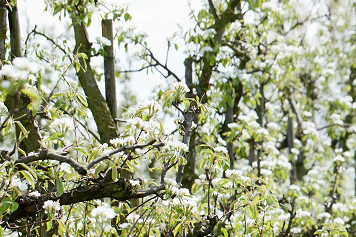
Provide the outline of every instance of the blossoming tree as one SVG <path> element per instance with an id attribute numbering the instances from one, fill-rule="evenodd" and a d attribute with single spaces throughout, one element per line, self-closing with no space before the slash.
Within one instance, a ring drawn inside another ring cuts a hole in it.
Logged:
<path id="1" fill-rule="evenodd" d="M 16 1 L 0 0 L 0 57 L 1 61 L 0 106 L 1 125 L 0 200 L 1 235 L 22 236 L 346 236 L 356 235 L 354 172 L 356 137 L 356 78 L 354 58 L 354 4 L 352 0 L 298 1 L 257 0 L 253 1 L 227 0 L 203 0 L 201 9 L 192 9 L 190 16 L 195 26 L 177 33 L 168 46 L 178 39 L 185 42 L 185 72 L 174 72 L 156 57 L 143 36 L 124 26 L 131 18 L 125 7 L 98 1 L 46 1 L 46 9 L 69 29 L 63 34 L 47 33 L 36 26 L 22 37 Z M 122 78 L 127 73 L 147 69 L 157 70 L 167 79 L 167 86 L 157 87 L 155 96 L 150 101 L 125 108 L 119 115 L 115 99 L 115 77 Z M 122 71 L 113 50 L 119 47 L 128 49 L 139 49 L 135 59 L 146 63 L 136 70 Z M 102 18 L 103 35 L 94 35 L 96 42 L 91 41 L 87 29 L 97 17 Z M 176 127 L 172 132 L 164 130 L 164 120 L 173 117 Z M 105 98 L 99 89 L 99 82 L 105 76 L 106 92 Z M 120 25 L 116 34 L 111 33 L 112 24 Z M 94 66 L 98 59 L 105 65 Z"/>

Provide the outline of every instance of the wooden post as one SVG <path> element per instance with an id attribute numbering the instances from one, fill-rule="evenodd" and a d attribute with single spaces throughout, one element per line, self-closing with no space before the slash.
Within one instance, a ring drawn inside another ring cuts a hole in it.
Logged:
<path id="1" fill-rule="evenodd" d="M 15 4 L 9 12 L 8 15 L 10 32 L 11 50 L 11 58 L 13 59 L 17 57 L 21 57 L 22 56 L 21 47 L 21 42 L 20 25 L 17 7 L 17 3 L 15 3 Z"/>
<path id="2" fill-rule="evenodd" d="M 186 58 L 184 62 L 185 66 L 185 80 L 186 84 L 190 90 L 190 91 L 186 93 L 186 97 L 189 98 L 194 98 L 193 90 L 192 85 L 192 58 L 188 57 L 189 58 Z"/>
<path id="3" fill-rule="evenodd" d="M 6 10 L 7 5 L 7 1 L 5 0 L 1 0 L 0 3 L 0 59 L 2 64 L 5 59 L 6 51 L 6 45 L 5 40 L 6 42 L 7 23 L 7 8 Z M 3 65 L 0 65 L 0 69 L 1 67 Z"/>
<path id="4" fill-rule="evenodd" d="M 114 58 L 113 35 L 113 20 L 111 19 L 103 19 L 102 22 L 102 36 L 106 38 L 111 42 L 111 46 L 105 46 L 104 49 L 105 53 L 104 58 L 104 67 L 105 83 L 106 101 L 107 103 L 113 119 L 114 121 L 117 116 L 117 110 L 116 87 L 115 69 Z"/>

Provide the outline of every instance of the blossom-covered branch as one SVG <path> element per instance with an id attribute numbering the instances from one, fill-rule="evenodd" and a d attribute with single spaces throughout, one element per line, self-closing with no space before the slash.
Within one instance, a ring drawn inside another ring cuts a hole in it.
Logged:
<path id="1" fill-rule="evenodd" d="M 113 155 L 123 151 L 133 151 L 137 149 L 141 149 L 150 146 L 157 148 L 164 146 L 164 143 L 160 142 L 155 144 L 156 140 L 153 140 L 145 144 L 138 144 L 130 146 L 127 146 L 121 147 L 95 159 L 87 165 L 83 165 L 81 164 L 69 157 L 53 153 L 49 153 L 47 149 L 42 149 L 41 152 L 20 159 L 15 162 L 17 164 L 23 163 L 26 164 L 36 161 L 43 160 L 56 160 L 60 162 L 63 162 L 67 163 L 73 167 L 78 173 L 82 175 L 86 175 L 88 170 L 98 163 L 108 158 Z"/>

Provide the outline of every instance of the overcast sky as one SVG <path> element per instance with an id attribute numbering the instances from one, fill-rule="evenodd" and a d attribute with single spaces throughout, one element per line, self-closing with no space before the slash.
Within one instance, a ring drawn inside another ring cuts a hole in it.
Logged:
<path id="1" fill-rule="evenodd" d="M 178 24 L 182 25 L 186 30 L 190 23 L 189 15 L 190 11 L 187 0 L 115 0 L 115 2 L 128 5 L 129 9 L 128 11 L 132 17 L 131 22 L 127 23 L 119 22 L 123 26 L 133 26 L 137 28 L 137 32 L 145 32 L 148 36 L 147 41 L 155 56 L 161 61 L 165 61 L 167 46 L 167 38 L 171 37 L 173 33 L 179 30 Z M 47 32 L 53 31 L 57 32 L 66 30 L 60 28 L 59 23 L 58 16 L 53 17 L 50 13 L 43 12 L 44 7 L 43 0 L 37 0 L 34 6 L 34 1 L 28 0 L 19 0 L 18 4 L 20 15 L 20 20 L 22 24 L 22 38 L 25 39 L 27 31 L 31 31 L 36 23 L 38 29 Z M 156 83 L 164 83 L 164 78 L 157 73 L 154 75 L 146 75 L 146 72 L 131 74 L 134 86 L 140 101 L 147 100 L 151 94 L 151 90 Z M 180 77 L 184 77 L 184 66 L 183 64 L 185 56 L 183 55 L 184 47 L 180 44 L 179 52 L 176 52 L 173 47 L 171 49 L 168 64 L 171 69 Z M 89 28 L 89 35 L 91 40 L 94 41 L 96 37 L 101 35 L 100 21 L 99 17 L 93 19 L 92 27 Z M 117 52 L 120 61 L 120 65 L 127 65 L 126 55 L 121 52 Z M 190 0 L 192 7 L 198 7 L 202 4 L 202 0 Z M 139 68 L 142 64 L 132 64 L 132 69 Z"/>

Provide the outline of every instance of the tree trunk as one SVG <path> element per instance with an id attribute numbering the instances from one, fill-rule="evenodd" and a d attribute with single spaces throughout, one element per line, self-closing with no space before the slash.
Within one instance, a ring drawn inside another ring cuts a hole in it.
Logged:
<path id="1" fill-rule="evenodd" d="M 31 101 L 28 96 L 18 93 L 13 94 L 15 95 L 8 95 L 5 100 L 5 104 L 9 111 L 13 113 L 13 118 L 18 121 L 27 129 L 28 135 L 22 140 L 20 144 L 20 148 L 28 154 L 29 152 L 38 151 L 40 147 L 39 141 L 41 140 L 38 130 L 38 128 L 35 124 L 35 118 L 32 114 L 32 111 L 27 108 Z M 11 56 L 12 59 L 22 56 L 21 43 L 20 29 L 20 25 L 17 8 L 17 3 L 12 8 L 12 10 L 8 12 L 8 16 L 10 32 Z M 1 34 L 5 34 L 3 35 L 0 41 L 0 56 L 4 58 L 1 58 L 1 61 L 5 60 L 5 53 L 6 48 L 2 48 L 3 46 L 2 44 L 6 38 L 6 32 L 7 28 L 6 25 L 5 16 L 1 15 L 1 26 Z M 16 136 L 19 140 L 21 130 L 17 124 L 16 126 Z M 0 12 L 4 13 L 4 7 L 2 7 Z"/>
<path id="2" fill-rule="evenodd" d="M 93 74 L 90 64 L 90 53 L 91 45 L 89 42 L 85 25 L 82 23 L 78 23 L 72 15 L 72 21 L 74 30 L 75 38 L 75 46 L 74 53 L 83 53 L 87 55 L 87 59 L 80 59 L 80 63 L 83 68 L 87 66 L 86 70 L 80 69 L 77 73 L 80 83 L 82 87 L 87 98 L 88 106 L 92 113 L 97 126 L 98 132 L 100 136 L 102 143 L 109 143 L 111 139 L 117 137 L 117 131 L 115 123 L 111 115 L 111 113 L 105 100 L 103 96 L 100 91 Z"/>

